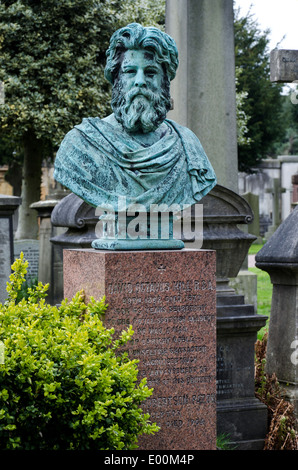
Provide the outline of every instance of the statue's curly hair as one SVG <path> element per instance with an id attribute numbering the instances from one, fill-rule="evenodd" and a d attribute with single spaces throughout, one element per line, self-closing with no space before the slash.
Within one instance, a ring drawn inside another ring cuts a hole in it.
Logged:
<path id="1" fill-rule="evenodd" d="M 118 75 L 121 64 L 123 53 L 128 50 L 144 49 L 155 53 L 156 60 L 163 65 L 170 81 L 175 77 L 177 69 L 179 63 L 178 58 L 178 51 L 175 41 L 167 34 L 155 27 L 144 27 L 137 23 L 132 23 L 114 32 L 110 40 L 110 44 L 106 53 L 107 59 L 105 70 L 105 76 L 108 81 L 113 84 Z"/>

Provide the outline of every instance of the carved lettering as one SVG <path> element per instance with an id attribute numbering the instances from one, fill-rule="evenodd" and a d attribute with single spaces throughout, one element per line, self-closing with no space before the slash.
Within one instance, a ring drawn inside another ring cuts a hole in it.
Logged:
<path id="1" fill-rule="evenodd" d="M 145 279 L 135 282 L 111 282 L 108 287 L 109 294 L 113 296 L 121 296 L 121 301 L 114 310 L 118 325 L 124 327 L 128 325 L 127 319 L 130 319 L 136 334 L 136 339 L 132 339 L 130 353 L 131 358 L 139 359 L 139 379 L 146 377 L 148 386 L 157 390 L 164 390 L 161 395 L 154 394 L 147 400 L 144 406 L 150 413 L 151 419 L 163 422 L 163 426 L 170 429 L 179 429 L 187 426 L 195 428 L 206 424 L 205 416 L 200 416 L 204 407 L 215 402 L 215 394 L 206 393 L 210 385 L 215 382 L 215 370 L 209 370 L 208 361 L 215 356 L 205 341 L 205 333 L 212 324 L 216 326 L 216 317 L 215 312 L 210 312 L 206 299 L 209 291 L 214 289 L 212 282 L 204 279 L 192 280 L 177 279 L 170 282 L 166 280 L 155 282 Z M 200 410 L 192 415 L 188 415 L 188 409 Z M 192 391 L 189 393 L 181 393 L 184 389 Z M 178 394 L 172 394 L 176 387 Z"/>

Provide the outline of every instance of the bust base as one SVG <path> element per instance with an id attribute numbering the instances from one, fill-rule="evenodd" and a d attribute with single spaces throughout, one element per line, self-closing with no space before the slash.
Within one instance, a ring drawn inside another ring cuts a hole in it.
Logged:
<path id="1" fill-rule="evenodd" d="M 164 250 L 175 249 L 179 250 L 184 248 L 184 243 L 182 240 L 174 239 L 116 239 L 101 239 L 93 240 L 92 244 L 92 248 L 99 250 L 112 250 L 116 251 L 131 250 Z"/>

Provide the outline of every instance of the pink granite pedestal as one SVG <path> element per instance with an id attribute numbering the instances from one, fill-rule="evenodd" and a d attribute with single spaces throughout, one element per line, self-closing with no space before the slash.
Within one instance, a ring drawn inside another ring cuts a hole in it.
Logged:
<path id="1" fill-rule="evenodd" d="M 135 333 L 128 347 L 131 359 L 139 359 L 139 377 L 147 377 L 148 386 L 154 388 L 153 394 L 142 406 L 143 410 L 150 413 L 151 419 L 161 427 L 160 431 L 153 436 L 142 436 L 139 441 L 139 450 L 214 450 L 216 446 L 216 283 L 215 272 L 216 268 L 215 251 L 207 250 L 133 251 L 104 251 L 89 249 L 64 250 L 64 297 L 71 299 L 77 291 L 84 289 L 87 302 L 91 295 L 99 300 L 104 294 L 109 305 L 105 318 L 105 326 L 120 331 L 132 325 Z"/>

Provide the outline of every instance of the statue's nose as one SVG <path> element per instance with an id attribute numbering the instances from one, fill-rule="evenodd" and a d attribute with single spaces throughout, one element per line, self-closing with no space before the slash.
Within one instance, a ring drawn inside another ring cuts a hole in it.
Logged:
<path id="1" fill-rule="evenodd" d="M 139 87 L 146 86 L 146 84 L 145 75 L 143 70 L 138 70 L 138 71 L 135 77 L 135 86 Z"/>

